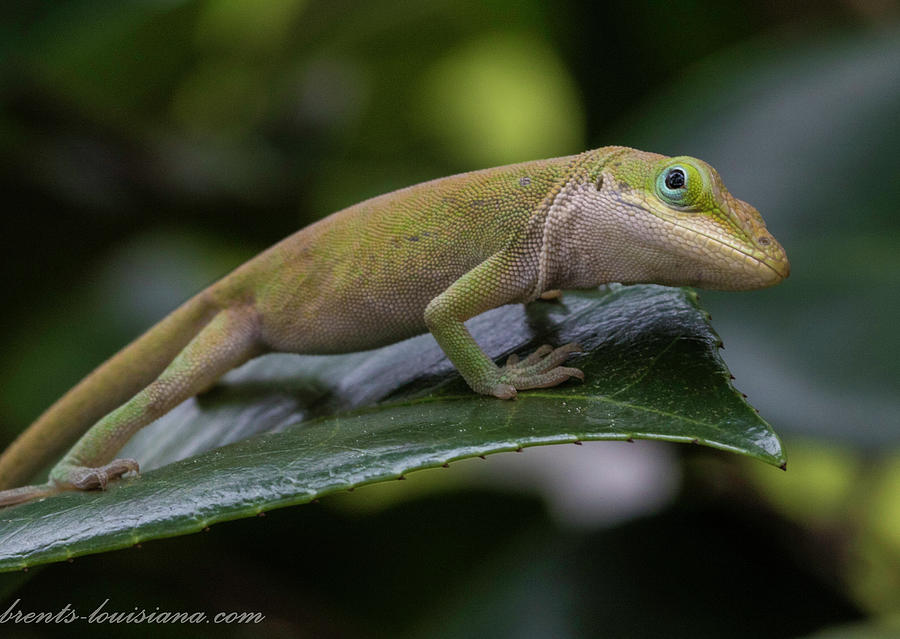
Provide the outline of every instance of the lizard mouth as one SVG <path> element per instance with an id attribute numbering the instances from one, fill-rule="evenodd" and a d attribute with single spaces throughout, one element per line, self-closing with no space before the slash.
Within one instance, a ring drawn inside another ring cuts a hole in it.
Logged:
<path id="1" fill-rule="evenodd" d="M 769 270 L 773 272 L 777 277 L 772 283 L 776 283 L 788 277 L 790 273 L 790 264 L 786 258 L 780 259 L 774 259 L 770 257 L 761 257 L 757 254 L 752 253 L 742 246 L 736 245 L 721 238 L 691 227 L 681 224 L 676 221 L 670 221 L 673 225 L 681 229 L 688 234 L 701 236 L 713 242 L 722 247 L 727 248 L 739 255 L 745 260 L 750 261 L 759 266 L 764 266 Z"/>
<path id="2" fill-rule="evenodd" d="M 681 223 L 664 212 L 656 210 L 645 201 L 638 202 L 630 201 L 630 198 L 619 196 L 618 201 L 623 204 L 634 208 L 642 212 L 648 211 L 664 221 L 672 225 L 689 241 L 698 236 L 705 238 L 719 247 L 727 248 L 737 257 L 746 262 L 750 263 L 758 269 L 764 266 L 763 272 L 771 273 L 768 279 L 768 285 L 775 285 L 790 275 L 790 264 L 782 248 L 780 259 L 767 256 L 760 256 L 761 251 L 757 252 L 750 252 L 744 245 L 737 245 L 728 241 L 720 236 L 713 235 L 702 230 Z"/>
<path id="3" fill-rule="evenodd" d="M 780 261 L 768 260 L 764 260 L 761 262 L 771 269 L 782 279 L 787 278 L 790 274 L 791 269 L 790 264 L 786 259 Z"/>

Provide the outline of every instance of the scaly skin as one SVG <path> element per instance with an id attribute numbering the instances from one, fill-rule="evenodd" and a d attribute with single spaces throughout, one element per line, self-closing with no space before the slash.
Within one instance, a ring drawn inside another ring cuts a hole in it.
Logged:
<path id="1" fill-rule="evenodd" d="M 104 488 L 109 480 L 139 468 L 135 460 L 114 460 L 115 454 L 136 431 L 212 384 L 227 371 L 265 352 L 337 353 L 369 349 L 430 331 L 474 391 L 507 399 L 524 389 L 553 386 L 583 373 L 560 365 L 578 346 L 544 347 L 520 362 L 512 356 L 502 368 L 489 359 L 474 341 L 462 322 L 496 306 L 558 295 L 558 289 L 594 287 L 609 282 L 684 285 L 743 291 L 777 284 L 789 274 L 789 264 L 782 247 L 769 235 L 757 210 L 732 196 L 710 165 L 689 157 L 672 158 L 621 147 L 607 147 L 572 156 L 483 170 L 427 182 L 368 200 L 332 215 L 292 235 L 200 293 L 101 366 L 46 411 L 0 458 L 0 488 L 17 485 L 84 434 L 51 472 L 48 484 L 0 491 L 0 506 L 18 503 L 64 490 Z"/>

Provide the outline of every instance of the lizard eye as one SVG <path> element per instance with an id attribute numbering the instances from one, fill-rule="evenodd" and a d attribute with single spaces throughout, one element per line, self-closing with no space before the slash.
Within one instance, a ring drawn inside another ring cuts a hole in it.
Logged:
<path id="1" fill-rule="evenodd" d="M 667 188 L 671 190 L 681 189 L 685 187 L 686 181 L 686 177 L 684 172 L 680 167 L 676 167 L 669 170 L 666 175 L 664 181 Z"/>
<path id="2" fill-rule="evenodd" d="M 685 162 L 679 162 L 662 169 L 656 179 L 656 189 L 660 198 L 670 205 L 686 210 L 693 206 L 703 188 L 704 180 L 692 164 Z"/>

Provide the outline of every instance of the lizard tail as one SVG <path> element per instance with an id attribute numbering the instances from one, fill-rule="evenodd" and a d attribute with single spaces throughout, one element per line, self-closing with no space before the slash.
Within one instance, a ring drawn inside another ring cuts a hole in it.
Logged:
<path id="1" fill-rule="evenodd" d="M 190 341 L 213 317 L 220 310 L 207 290 L 190 299 L 141 336 L 98 367 L 52 405 L 0 455 L 0 489 L 21 485 L 69 448 L 90 426 L 152 382 Z"/>
<path id="2" fill-rule="evenodd" d="M 50 496 L 61 491 L 59 487 L 49 483 L 47 484 L 19 487 L 11 489 L 0 491 L 0 507 L 10 506 L 25 502 Z"/>

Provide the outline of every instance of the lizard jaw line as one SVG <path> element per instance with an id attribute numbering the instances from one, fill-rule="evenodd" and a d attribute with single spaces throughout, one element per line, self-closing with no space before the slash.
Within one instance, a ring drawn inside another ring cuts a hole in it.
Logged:
<path id="1" fill-rule="evenodd" d="M 789 273 L 789 269 L 779 269 L 768 261 L 750 253 L 735 245 L 723 240 L 723 239 L 681 224 L 675 221 L 667 220 L 672 224 L 682 230 L 687 231 L 691 234 L 701 236 L 713 241 L 720 245 L 728 248 L 737 253 L 754 261 L 757 265 L 761 265 L 766 267 L 775 273 L 778 277 L 778 281 L 785 279 Z"/>
<path id="2" fill-rule="evenodd" d="M 775 273 L 779 279 L 774 284 L 786 278 L 789 274 L 789 264 L 781 264 L 777 267 L 765 259 L 750 253 L 740 247 L 730 243 L 725 240 L 680 223 L 663 213 L 656 210 L 644 198 L 636 202 L 628 198 L 620 198 L 622 202 L 644 211 L 648 211 L 665 222 L 668 222 L 682 231 L 692 235 L 704 237 L 741 255 L 752 260 L 758 265 L 763 265 Z"/>

